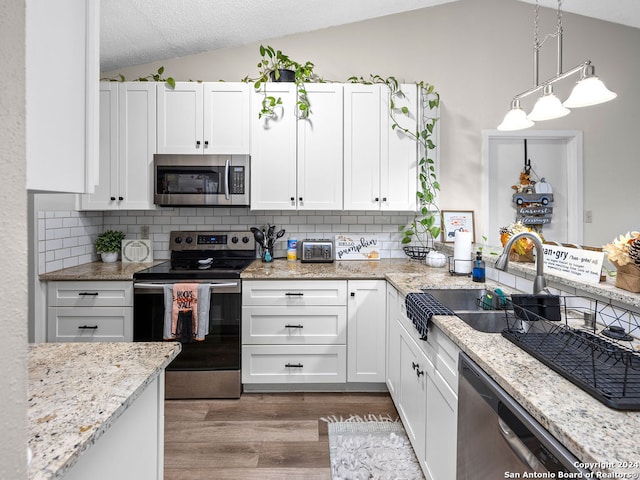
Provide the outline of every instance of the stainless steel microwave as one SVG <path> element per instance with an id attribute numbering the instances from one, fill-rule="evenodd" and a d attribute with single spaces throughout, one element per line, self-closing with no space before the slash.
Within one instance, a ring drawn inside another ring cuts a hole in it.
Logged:
<path id="1" fill-rule="evenodd" d="M 250 155 L 189 155 L 155 154 L 154 159 L 154 204 L 163 206 L 249 206 L 250 178 Z"/>

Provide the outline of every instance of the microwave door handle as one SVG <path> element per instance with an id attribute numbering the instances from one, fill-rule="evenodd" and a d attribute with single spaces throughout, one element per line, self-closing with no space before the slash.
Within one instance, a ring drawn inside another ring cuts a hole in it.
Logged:
<path id="1" fill-rule="evenodd" d="M 229 177 L 230 161 L 228 158 L 225 162 L 225 176 L 224 174 L 225 180 L 224 184 L 225 186 L 225 199 L 229 199 L 230 198 L 229 191 Z"/>

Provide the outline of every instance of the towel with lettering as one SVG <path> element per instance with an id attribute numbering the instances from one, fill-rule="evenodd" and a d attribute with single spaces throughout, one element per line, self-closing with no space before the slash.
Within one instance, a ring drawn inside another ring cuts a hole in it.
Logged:
<path id="1" fill-rule="evenodd" d="M 431 295 L 427 293 L 409 293 L 405 300 L 407 316 L 412 322 L 419 334 L 422 340 L 427 340 L 429 323 L 433 315 L 454 315 L 455 313 L 447 307 L 442 304 L 435 298 Z"/>
<path id="2" fill-rule="evenodd" d="M 165 310 L 163 330 L 163 339 L 168 340 L 176 340 L 186 343 L 204 340 L 209 328 L 210 284 L 177 283 L 172 285 L 168 284 L 164 286 Z"/>

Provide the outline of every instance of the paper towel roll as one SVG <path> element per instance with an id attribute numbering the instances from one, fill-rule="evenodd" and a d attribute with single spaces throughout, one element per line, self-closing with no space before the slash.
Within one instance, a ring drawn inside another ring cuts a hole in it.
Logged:
<path id="1" fill-rule="evenodd" d="M 454 273 L 469 274 L 472 270 L 472 233 L 464 231 L 456 231 L 454 245 Z"/>

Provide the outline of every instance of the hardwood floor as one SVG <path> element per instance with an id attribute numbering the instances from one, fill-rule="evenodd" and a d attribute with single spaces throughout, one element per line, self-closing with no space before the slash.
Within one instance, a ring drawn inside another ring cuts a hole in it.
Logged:
<path id="1" fill-rule="evenodd" d="M 327 424 L 319 418 L 332 416 L 346 418 L 352 415 L 364 416 L 369 414 L 391 416 L 394 420 L 398 416 L 390 396 L 385 393 L 278 393 L 272 394 L 246 393 L 238 400 L 166 400 L 165 405 L 165 480 L 331 480 Z"/>

